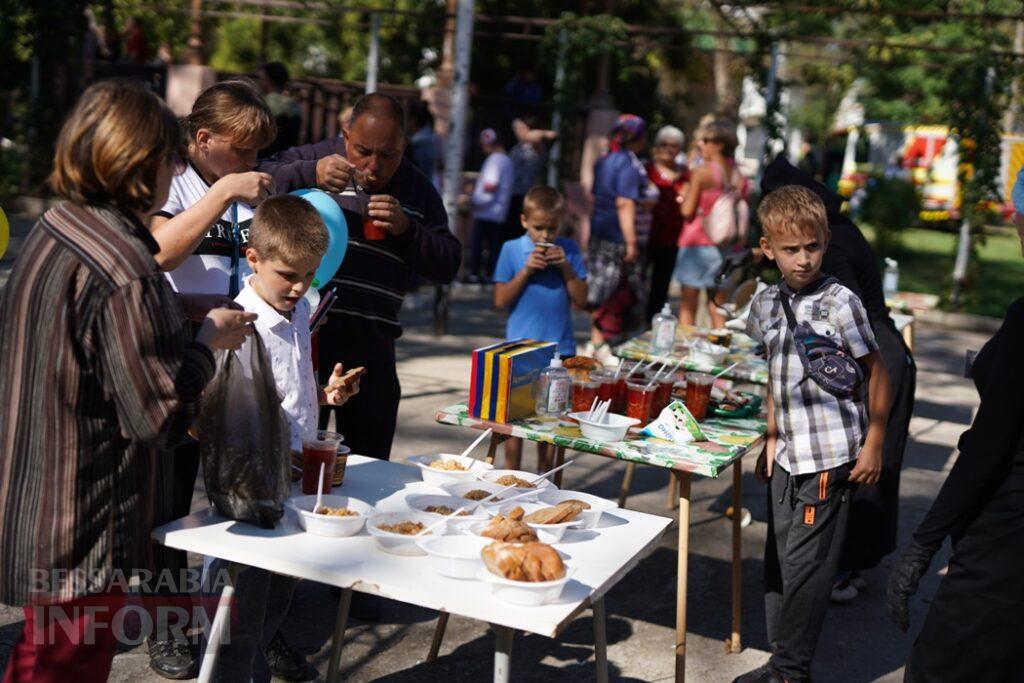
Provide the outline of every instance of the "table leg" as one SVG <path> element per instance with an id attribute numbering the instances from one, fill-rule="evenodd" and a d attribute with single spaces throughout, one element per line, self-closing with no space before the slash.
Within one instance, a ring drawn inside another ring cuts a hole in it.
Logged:
<path id="1" fill-rule="evenodd" d="M 349 613 L 353 592 L 352 588 L 344 588 L 341 593 L 333 638 L 326 679 L 327 683 L 337 683 L 339 676 L 340 663 Z"/>
<path id="2" fill-rule="evenodd" d="M 742 499 L 742 459 L 738 459 L 733 466 L 732 537 L 732 630 L 729 650 L 733 653 L 738 653 L 742 650 L 741 635 L 741 625 L 742 621 L 741 610 L 742 568 L 742 520 L 743 516 Z"/>
<path id="3" fill-rule="evenodd" d="M 511 653 L 513 641 L 514 630 L 509 627 L 492 624 L 496 636 L 495 651 L 494 670 L 493 679 L 494 683 L 507 683 L 510 679 Z"/>
<path id="4" fill-rule="evenodd" d="M 678 543 L 677 598 L 675 664 L 675 682 L 682 683 L 685 679 L 686 645 L 686 617 L 688 574 L 688 540 L 689 536 L 691 473 L 677 470 L 673 471 L 679 483 L 679 520 Z"/>
<path id="5" fill-rule="evenodd" d="M 240 567 L 234 563 L 227 563 L 227 581 L 222 589 L 202 660 L 198 679 L 200 683 L 208 683 L 213 679 L 220 642 L 224 632 L 228 627 L 231 617 L 231 603 L 234 599 L 234 589 Z"/>
<path id="6" fill-rule="evenodd" d="M 489 446 L 485 460 L 489 464 L 493 464 L 496 456 L 496 451 L 498 446 L 503 440 L 500 435 L 496 433 L 492 433 L 490 440 Z"/>
<path id="7" fill-rule="evenodd" d="M 565 447 L 559 446 L 555 448 L 554 459 L 554 467 L 559 467 L 564 463 Z M 561 489 L 562 481 L 562 477 L 564 470 L 561 470 L 554 475 L 554 484 Z"/>
<path id="8" fill-rule="evenodd" d="M 606 618 L 603 597 L 593 602 L 592 606 L 595 644 L 595 671 L 597 683 L 608 683 L 607 641 L 606 634 Z"/>
<path id="9" fill-rule="evenodd" d="M 670 510 L 675 510 L 678 505 L 678 481 L 672 472 L 670 472 L 669 476 L 668 497 L 666 505 L 666 509 Z"/>
<path id="10" fill-rule="evenodd" d="M 635 463 L 628 461 L 621 488 L 618 502 L 620 507 L 624 508 L 629 494 L 634 473 L 635 467 Z"/>
<path id="11" fill-rule="evenodd" d="M 434 633 L 426 661 L 429 664 L 435 662 L 444 637 L 449 617 L 449 613 L 440 610 Z"/>

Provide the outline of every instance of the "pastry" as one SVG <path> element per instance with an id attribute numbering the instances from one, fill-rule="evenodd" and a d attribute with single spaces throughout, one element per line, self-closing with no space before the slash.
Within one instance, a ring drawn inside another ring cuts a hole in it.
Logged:
<path id="1" fill-rule="evenodd" d="M 495 542 L 481 550 L 481 557 L 489 571 L 494 574 L 510 580 L 533 582 L 558 580 L 565 576 L 565 567 L 559 554 L 549 545 L 538 542 L 529 542 L 521 544 Z"/>
<path id="2" fill-rule="evenodd" d="M 602 366 L 600 362 L 593 358 L 582 356 L 576 356 L 563 361 L 563 366 L 568 372 L 572 380 L 585 381 L 590 379 L 590 373 L 594 370 L 600 369 Z"/>
<path id="3" fill-rule="evenodd" d="M 535 533 L 523 520 L 524 510 L 517 506 L 506 515 L 499 514 L 494 517 L 481 533 L 482 536 L 505 542 L 515 542 L 538 541 Z"/>
<path id="4" fill-rule="evenodd" d="M 590 507 L 584 503 L 570 500 L 562 502 L 555 506 L 545 508 L 536 511 L 524 517 L 524 522 L 535 524 L 559 524 L 573 521 L 583 510 Z"/>

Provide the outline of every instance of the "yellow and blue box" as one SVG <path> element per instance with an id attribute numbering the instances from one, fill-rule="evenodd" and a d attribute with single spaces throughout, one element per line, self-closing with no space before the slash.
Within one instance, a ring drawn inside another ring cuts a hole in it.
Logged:
<path id="1" fill-rule="evenodd" d="M 541 369 L 548 366 L 558 346 L 554 343 L 525 339 L 516 339 L 473 350 L 470 384 L 469 415 L 498 423 L 507 423 L 534 414 L 535 404 L 533 389 Z"/>

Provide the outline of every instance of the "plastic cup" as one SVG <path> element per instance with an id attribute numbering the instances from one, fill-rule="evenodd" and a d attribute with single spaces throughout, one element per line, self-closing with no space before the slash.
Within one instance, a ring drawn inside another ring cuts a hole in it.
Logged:
<path id="1" fill-rule="evenodd" d="M 640 420 L 643 425 L 650 421 L 652 402 L 654 394 L 654 387 L 649 385 L 645 382 L 634 382 L 631 380 L 626 383 L 627 389 L 627 397 L 626 416 Z"/>
<path id="2" fill-rule="evenodd" d="M 711 374 L 699 373 L 687 373 L 686 378 L 687 385 L 685 405 L 694 418 L 699 421 L 705 419 L 710 398 L 711 389 L 714 383 L 714 378 Z"/>
<path id="3" fill-rule="evenodd" d="M 376 225 L 375 220 L 368 215 L 364 215 L 363 220 L 363 228 L 364 238 L 369 241 L 379 241 L 385 239 L 386 231 L 382 228 Z"/>
<path id="4" fill-rule="evenodd" d="M 592 371 L 590 374 L 590 380 L 598 382 L 597 395 L 597 399 L 601 402 L 614 398 L 614 394 L 616 381 L 614 371 L 605 369 Z M 587 406 L 586 410 L 589 410 L 589 406 Z"/>
<path id="5" fill-rule="evenodd" d="M 671 401 L 672 392 L 675 381 L 675 377 L 666 375 L 658 379 L 654 386 L 654 396 L 652 400 L 652 418 L 658 416 L 661 412 Z"/>
<path id="6" fill-rule="evenodd" d="M 337 460 L 338 448 L 344 438 L 340 433 L 324 430 L 317 430 L 303 438 L 303 461 L 302 492 L 307 495 L 316 494 L 321 464 L 325 470 L 323 493 L 330 493 Z"/>
<path id="7" fill-rule="evenodd" d="M 572 408 L 573 412 L 589 411 L 594 402 L 598 397 L 598 391 L 602 383 L 593 379 L 588 380 L 574 380 L 572 386 Z"/>
<path id="8" fill-rule="evenodd" d="M 337 453 L 336 462 L 333 474 L 333 486 L 335 487 L 343 485 L 348 456 L 351 452 L 349 448 L 343 445 L 339 445 Z"/>

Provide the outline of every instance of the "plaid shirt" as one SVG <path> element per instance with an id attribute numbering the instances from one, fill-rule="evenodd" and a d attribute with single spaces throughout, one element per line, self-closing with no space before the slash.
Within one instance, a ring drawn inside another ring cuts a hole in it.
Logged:
<path id="1" fill-rule="evenodd" d="M 769 388 L 773 400 L 776 426 L 778 432 L 775 461 L 793 476 L 824 471 L 855 460 L 863 443 L 867 424 L 866 381 L 854 398 L 841 399 L 827 392 L 806 376 L 781 304 L 781 296 L 787 296 L 797 321 L 808 321 L 817 333 L 838 340 L 852 356 L 859 359 L 878 349 L 867 314 L 861 302 L 853 292 L 837 282 L 796 293 L 784 282 L 762 292 L 753 300 L 747 324 L 747 334 L 766 345 L 769 365 Z"/>

